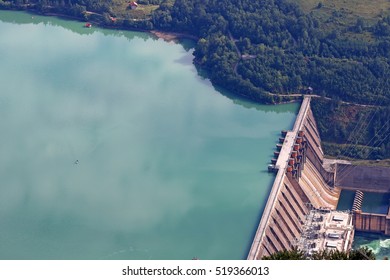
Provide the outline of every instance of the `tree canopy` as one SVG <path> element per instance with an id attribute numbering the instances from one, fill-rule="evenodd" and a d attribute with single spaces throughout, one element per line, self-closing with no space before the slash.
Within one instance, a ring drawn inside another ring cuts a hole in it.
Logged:
<path id="1" fill-rule="evenodd" d="M 189 34 L 198 38 L 194 53 L 196 64 L 206 71 L 213 84 L 229 90 L 235 94 L 261 103 L 272 104 L 296 99 L 296 94 L 310 93 L 325 98 L 317 102 L 314 109 L 324 143 L 326 153 L 337 156 L 377 159 L 390 157 L 390 138 L 382 142 L 376 140 L 390 133 L 388 126 L 390 99 L 390 11 L 382 11 L 380 15 L 367 19 L 357 15 L 352 16 L 344 9 L 331 9 L 321 3 L 314 9 L 304 12 L 296 2 L 291 0 L 236 0 L 152 0 L 138 1 L 142 7 L 134 11 L 128 8 L 129 0 L 0 0 L 0 8 L 12 8 L 33 9 L 39 12 L 55 12 L 97 22 L 105 26 L 145 30 L 156 29 Z M 348 108 L 347 103 L 369 105 L 368 107 L 357 107 L 360 113 L 351 115 L 351 120 L 345 119 L 345 114 L 353 112 L 355 108 Z M 355 128 L 362 122 L 365 129 L 358 135 Z M 371 108 L 382 108 L 379 113 L 374 113 Z"/>
<path id="2" fill-rule="evenodd" d="M 243 95 L 255 98 L 268 92 L 286 94 L 303 92 L 310 87 L 318 94 L 346 101 L 370 104 L 379 99 L 385 104 L 389 104 L 390 100 L 389 74 L 390 40 L 388 17 L 383 18 L 373 25 L 366 25 L 361 18 L 354 25 L 335 29 L 327 28 L 324 22 L 311 14 L 304 14 L 299 6 L 291 1 L 285 0 L 240 1 L 216 0 L 193 1 L 187 0 L 176 0 L 174 4 L 158 10 L 153 15 L 153 25 L 158 28 L 195 34 L 200 38 L 195 53 L 197 62 L 210 71 L 212 80 L 216 83 L 236 91 L 242 89 Z M 341 12 L 334 14 L 334 19 L 344 16 Z M 267 102 L 272 101 L 264 96 L 262 101 Z M 366 37 L 360 35 L 366 32 Z M 252 95 L 248 92 L 258 93 Z"/>
<path id="3" fill-rule="evenodd" d="M 352 23 L 342 22 L 343 18 L 348 16 L 344 10 L 334 11 L 325 21 L 312 12 L 306 13 L 292 0 L 264 0 L 260 1 L 244 0 L 235 1 L 225 0 L 161 0 L 139 1 L 144 6 L 137 11 L 129 11 L 127 0 L 2 0 L 0 6 L 31 7 L 41 11 L 56 11 L 84 18 L 91 18 L 106 25 L 128 28 L 155 29 L 187 33 L 199 37 L 194 54 L 196 62 L 203 68 L 207 70 L 213 83 L 230 90 L 239 95 L 264 103 L 273 103 L 292 99 L 284 96 L 293 93 L 304 93 L 310 88 L 315 94 L 357 103 L 373 104 L 379 100 L 384 105 L 390 104 L 390 60 L 390 16 L 384 16 L 369 22 L 359 17 Z M 329 21 L 344 23 L 336 28 L 329 25 Z M 284 94 L 283 96 L 270 95 L 267 93 Z M 99 17 L 92 13 L 104 15 Z"/>
<path id="4" fill-rule="evenodd" d="M 269 256 L 265 256 L 261 259 L 266 260 L 309 260 L 307 259 L 316 260 L 374 260 L 376 259 L 375 255 L 372 250 L 366 247 L 361 247 L 363 248 L 353 249 L 348 252 L 341 251 L 335 250 L 325 250 L 317 252 L 310 256 L 305 255 L 305 253 L 297 248 L 294 248 L 290 250 L 285 250 L 277 252 Z"/>

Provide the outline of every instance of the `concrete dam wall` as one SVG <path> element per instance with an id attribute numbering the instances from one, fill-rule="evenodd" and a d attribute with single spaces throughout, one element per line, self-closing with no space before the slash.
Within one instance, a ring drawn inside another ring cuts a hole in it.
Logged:
<path id="1" fill-rule="evenodd" d="M 378 166 L 361 166 L 341 164 L 336 165 L 335 185 L 342 189 L 356 191 L 353 212 L 354 212 L 353 219 L 353 223 L 356 230 L 366 232 L 371 232 L 390 235 L 390 200 L 388 203 L 388 210 L 386 214 L 368 213 L 362 211 L 362 204 L 364 200 L 364 193 L 379 193 L 383 194 L 390 193 L 390 168 Z"/>
<path id="2" fill-rule="evenodd" d="M 373 232 L 388 235 L 390 235 L 390 207 L 387 215 L 383 214 L 363 213 L 365 212 L 358 211 L 354 212 L 353 219 L 353 223 L 355 227 L 355 229 L 360 231 L 367 232 Z"/>
<path id="3" fill-rule="evenodd" d="M 265 208 L 247 259 L 258 259 L 284 249 L 291 249 L 301 237 L 306 217 L 312 209 L 335 209 L 340 195 L 340 188 L 334 188 L 334 173 L 326 171 L 323 167 L 323 154 L 320 137 L 314 117 L 310 107 L 310 97 L 305 97 L 303 101 L 292 131 L 283 132 L 282 144 L 274 167 L 277 173 Z"/>
<path id="4" fill-rule="evenodd" d="M 373 166 L 361 166 L 341 164 L 337 164 L 336 171 L 336 180 L 335 185 L 343 189 L 352 190 L 360 190 L 370 192 L 386 193 L 390 193 L 390 171 L 389 167 Z"/>

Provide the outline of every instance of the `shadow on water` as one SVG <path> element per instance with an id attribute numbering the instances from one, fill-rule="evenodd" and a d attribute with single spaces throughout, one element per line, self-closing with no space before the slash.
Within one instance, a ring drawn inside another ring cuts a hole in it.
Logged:
<path id="1" fill-rule="evenodd" d="M 85 28 L 83 22 L 79 21 L 62 19 L 62 18 L 42 16 L 24 12 L 6 11 L 0 11 L 0 22 L 16 24 L 20 25 L 41 24 L 51 26 L 60 27 L 80 35 L 84 35 L 88 36 L 97 32 L 106 36 L 124 37 L 128 39 L 129 41 L 134 39 L 151 40 L 159 40 L 158 38 L 147 33 L 139 32 L 114 30 L 98 28 Z M 253 109 L 258 111 L 274 113 L 297 113 L 299 106 L 298 104 L 268 105 L 260 105 L 232 93 L 219 87 L 213 86 L 216 91 L 233 102 L 233 103 L 244 107 L 248 109 Z M 258 213 L 255 221 L 249 241 L 245 249 L 245 255 L 241 257 L 245 260 L 249 251 L 259 223 L 261 219 L 273 182 L 273 179 L 268 188 L 268 194 L 259 201 L 260 208 L 257 209 Z M 207 72 L 196 66 L 199 81 L 207 85 L 211 85 Z M 188 52 L 194 48 L 194 42 L 186 39 L 182 39 L 177 42 Z M 193 64 L 193 56 L 188 55 L 178 60 L 177 63 L 189 64 Z M 269 174 L 265 169 L 258 172 L 262 176 L 270 176 L 274 177 L 274 174 Z M 275 144 L 277 144 L 279 134 L 275 134 Z M 269 160 L 273 157 L 270 155 Z"/>
<path id="2" fill-rule="evenodd" d="M 178 39 L 176 43 L 178 43 L 183 47 L 186 52 L 189 52 L 190 50 L 194 50 L 194 48 L 196 44 L 196 42 L 194 42 L 194 40 L 183 38 L 179 38 L 181 39 Z"/>
<path id="3" fill-rule="evenodd" d="M 157 41 L 159 38 L 147 32 L 138 31 L 122 29 L 115 29 L 95 27 L 87 28 L 84 26 L 85 22 L 70 16 L 58 16 L 52 15 L 44 16 L 28 11 L 18 11 L 0 10 L 0 22 L 16 24 L 16 25 L 31 24 L 37 25 L 40 24 L 63 28 L 79 35 L 90 35 L 97 32 L 106 36 L 123 37 L 127 38 L 129 41 L 134 39 L 153 40 Z M 195 44 L 193 40 L 185 38 L 180 38 L 175 41 L 175 43 L 180 44 L 183 48 L 187 52 L 194 48 Z"/>
<path id="4" fill-rule="evenodd" d="M 299 110 L 299 105 L 297 102 L 293 103 L 274 105 L 264 105 L 256 103 L 251 100 L 237 95 L 229 91 L 218 86 L 214 86 L 210 81 L 208 72 L 195 64 L 198 75 L 199 81 L 205 84 L 210 85 L 219 93 L 229 99 L 233 101 L 233 103 L 244 107 L 248 109 L 253 109 L 264 112 L 270 112 L 279 114 L 280 113 L 293 113 L 297 114 Z M 295 118 L 292 122 L 292 125 L 295 120 Z"/>
<path id="5" fill-rule="evenodd" d="M 151 40 L 158 40 L 160 39 L 146 32 L 119 30 L 109 29 L 93 27 L 89 28 L 84 27 L 84 22 L 73 19 L 67 19 L 63 17 L 51 16 L 42 16 L 30 12 L 18 11 L 10 11 L 0 10 L 0 22 L 9 23 L 20 25 L 27 24 L 40 24 L 63 28 L 79 35 L 90 35 L 97 32 L 106 36 L 123 37 L 130 41 L 134 39 Z M 267 105 L 263 105 L 257 104 L 250 100 L 243 97 L 240 97 L 220 87 L 215 86 L 211 84 L 207 71 L 196 66 L 199 81 L 208 85 L 212 85 L 214 89 L 222 95 L 231 100 L 236 104 L 244 107 L 248 109 L 253 109 L 264 112 L 283 113 L 288 112 L 297 113 L 298 107 L 296 103 L 295 104 Z M 196 47 L 194 40 L 181 38 L 175 41 L 175 43 L 180 44 L 187 53 Z M 186 64 L 194 63 L 193 56 L 186 56 L 176 62 Z"/>
<path id="6" fill-rule="evenodd" d="M 32 24 L 36 25 L 40 24 L 57 27 L 61 27 L 67 30 L 80 35 L 89 35 L 97 32 L 106 36 L 124 37 L 130 40 L 137 38 L 137 39 L 150 40 L 157 40 L 159 39 L 145 32 L 130 31 L 122 30 L 99 28 L 97 27 L 87 28 L 84 26 L 85 22 L 70 17 L 68 18 L 65 16 L 44 16 L 36 14 L 31 12 L 25 11 L 16 11 L 0 10 L 0 22 L 16 24 L 17 25 Z"/>

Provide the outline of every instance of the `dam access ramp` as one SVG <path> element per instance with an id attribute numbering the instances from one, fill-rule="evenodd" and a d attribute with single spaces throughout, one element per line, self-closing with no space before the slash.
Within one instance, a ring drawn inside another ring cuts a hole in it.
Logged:
<path id="1" fill-rule="evenodd" d="M 323 166 L 323 154 L 320 137 L 310 105 L 311 98 L 307 96 L 303 100 L 292 131 L 283 131 L 280 139 L 279 152 L 274 153 L 279 157 L 274 160 L 273 170 L 277 173 L 259 225 L 252 243 L 247 259 L 251 260 L 258 259 L 284 249 L 288 250 L 299 244 L 307 230 L 307 220 L 313 210 L 332 212 L 336 207 L 340 193 L 339 189 L 334 187 L 334 174 L 325 170 Z"/>

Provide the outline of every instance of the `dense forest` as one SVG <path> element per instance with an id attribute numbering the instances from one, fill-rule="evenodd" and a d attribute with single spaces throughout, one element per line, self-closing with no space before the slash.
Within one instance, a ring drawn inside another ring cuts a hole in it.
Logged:
<path id="1" fill-rule="evenodd" d="M 195 54 L 197 61 L 211 72 L 212 78 L 215 82 L 229 88 L 234 84 L 239 88 L 252 88 L 260 89 L 264 92 L 281 93 L 298 93 L 312 88 L 314 93 L 346 101 L 371 104 L 378 99 L 384 104 L 389 104 L 390 96 L 389 81 L 387 77 L 390 72 L 390 50 L 389 29 L 390 17 L 384 17 L 375 24 L 367 25 L 360 17 L 353 26 L 345 27 L 345 30 L 324 28 L 321 21 L 310 14 L 304 14 L 297 4 L 286 0 L 241 1 L 217 0 L 192 1 L 188 0 L 176 0 L 173 6 L 158 10 L 154 13 L 153 22 L 155 27 L 162 29 L 172 29 L 195 34 L 200 38 Z M 361 40 L 362 36 L 345 36 L 345 32 L 361 34 L 365 33 L 371 40 Z M 336 18 L 342 16 L 341 12 L 332 16 Z"/>
<path id="2" fill-rule="evenodd" d="M 306 256 L 304 252 L 300 250 L 295 247 L 294 249 L 288 250 L 279 251 L 269 256 L 264 256 L 261 260 L 376 260 L 375 254 L 372 250 L 367 247 L 363 247 L 358 249 L 352 249 L 348 252 L 335 250 L 328 250 L 320 251 L 315 253 L 311 256 Z M 389 258 L 385 257 L 384 259 L 386 260 Z"/>
<path id="3" fill-rule="evenodd" d="M 390 158 L 390 107 L 367 107 L 348 105 L 344 104 L 339 101 L 331 101 L 323 99 L 315 99 L 312 103 L 312 109 L 315 116 L 317 116 L 316 120 L 321 134 L 322 145 L 326 154 L 333 157 L 340 158 L 370 159 L 374 160 Z"/>
<path id="4" fill-rule="evenodd" d="M 153 29 L 178 32 L 194 35 L 198 38 L 194 53 L 196 62 L 201 68 L 206 70 L 213 83 L 229 90 L 238 95 L 263 103 L 277 103 L 296 98 L 293 94 L 300 93 L 311 93 L 323 98 L 314 104 L 314 108 L 327 153 L 337 156 L 368 158 L 382 158 L 389 157 L 389 138 L 379 145 L 377 139 L 390 133 L 389 123 L 390 89 L 390 11 L 384 11 L 372 18 L 357 16 L 351 17 L 350 13 L 344 9 L 331 9 L 321 2 L 310 11 L 304 11 L 294 0 L 263 0 L 259 1 L 245 0 L 152 0 L 138 1 L 140 7 L 135 10 L 129 9 L 129 1 L 123 0 L 0 0 L 0 7 L 32 9 L 42 13 L 60 13 L 95 22 L 105 26 L 148 30 Z M 359 139 L 350 134 L 354 126 L 364 121 L 367 126 Z M 359 113 L 350 116 L 351 120 L 347 121 L 344 115 L 355 111 L 356 107 L 350 107 L 344 102 L 371 105 L 367 107 L 358 107 Z M 379 113 L 370 106 L 379 107 Z M 381 126 L 385 130 L 377 130 Z M 353 142 L 354 150 L 350 147 Z"/>
<path id="5" fill-rule="evenodd" d="M 291 0 L 264 0 L 260 1 L 242 0 L 235 1 L 227 0 L 148 0 L 138 2 L 146 7 L 155 7 L 151 9 L 141 9 L 129 12 L 128 1 L 118 0 L 0 0 L 1 7 L 30 7 L 42 12 L 60 12 L 89 20 L 93 19 L 106 25 L 145 29 L 156 29 L 194 34 L 199 38 L 195 52 L 196 62 L 209 72 L 210 77 L 213 82 L 236 93 L 263 103 L 271 103 L 283 101 L 283 97 L 270 95 L 267 93 L 282 94 L 300 93 L 309 91 L 319 95 L 357 103 L 372 104 L 378 100 L 384 105 L 390 105 L 390 82 L 387 78 L 390 72 L 390 16 L 382 16 L 375 22 L 367 22 L 358 16 L 355 23 L 341 28 L 331 28 L 312 13 L 304 13 L 300 7 Z M 332 12 L 327 21 L 336 21 L 344 16 L 342 11 Z M 323 9 L 320 3 L 316 9 Z"/>

